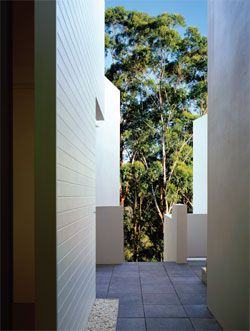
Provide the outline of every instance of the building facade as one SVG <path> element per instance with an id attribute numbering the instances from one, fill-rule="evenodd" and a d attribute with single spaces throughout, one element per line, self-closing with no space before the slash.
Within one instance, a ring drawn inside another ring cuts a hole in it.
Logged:
<path id="1" fill-rule="evenodd" d="M 208 105 L 209 109 L 208 120 L 208 263 L 207 267 L 208 297 L 208 306 L 225 330 L 249 330 L 249 210 L 249 198 L 250 122 L 249 106 L 250 102 L 250 67 L 249 63 L 250 53 L 250 2 L 246 0 L 235 1 L 219 0 L 209 0 L 209 44 L 208 57 L 209 61 L 208 92 Z"/>

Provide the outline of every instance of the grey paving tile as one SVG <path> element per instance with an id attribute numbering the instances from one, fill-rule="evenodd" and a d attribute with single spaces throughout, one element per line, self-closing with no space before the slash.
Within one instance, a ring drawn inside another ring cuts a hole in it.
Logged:
<path id="1" fill-rule="evenodd" d="M 200 269 L 206 265 L 190 265 L 190 269 L 194 271 L 195 269 L 195 271 L 200 270 L 202 270 Z"/>
<path id="2" fill-rule="evenodd" d="M 206 318 L 211 318 L 212 316 L 212 315 L 207 308 L 207 306 L 205 305 L 184 305 L 184 308 L 186 312 L 188 317 Z"/>
<path id="3" fill-rule="evenodd" d="M 149 266 L 146 267 L 146 266 L 143 268 L 139 268 L 139 270 L 140 274 L 144 274 L 142 273 L 149 274 L 153 274 L 151 273 L 160 274 L 166 274 L 166 271 L 164 267 L 156 268 Z"/>
<path id="4" fill-rule="evenodd" d="M 112 273 L 112 277 L 121 277 L 122 279 L 131 278 L 139 278 L 139 274 L 138 272 L 130 271 L 124 271 L 126 272 L 119 271 L 115 271 Z"/>
<path id="5" fill-rule="evenodd" d="M 168 270 L 185 270 L 190 269 L 190 266 L 187 264 L 183 264 L 169 263 L 165 263 L 163 264 L 164 268 L 166 268 Z"/>
<path id="6" fill-rule="evenodd" d="M 200 278 L 201 278 L 202 272 L 201 267 L 193 267 L 191 266 L 190 268 L 195 275 Z"/>
<path id="7" fill-rule="evenodd" d="M 176 284 L 174 287 L 178 293 L 193 293 L 191 294 L 205 293 L 207 292 L 207 288 L 202 284 Z"/>
<path id="8" fill-rule="evenodd" d="M 171 267 L 172 265 L 172 267 L 176 266 L 176 262 L 162 262 L 162 265 L 165 267 Z"/>
<path id="9" fill-rule="evenodd" d="M 96 271 L 99 272 L 112 272 L 114 268 L 114 265 L 97 265 L 96 267 Z"/>
<path id="10" fill-rule="evenodd" d="M 127 267 L 119 266 L 119 268 L 115 267 L 114 268 L 113 272 L 116 273 L 137 273 L 139 272 L 139 268 L 137 266 L 133 267 Z"/>
<path id="11" fill-rule="evenodd" d="M 112 278 L 96 278 L 96 284 L 98 285 L 102 285 L 109 284 L 111 279 Z"/>
<path id="12" fill-rule="evenodd" d="M 190 277 L 195 276 L 195 274 L 191 268 L 187 265 L 186 264 L 182 265 L 175 265 L 167 266 L 169 265 L 164 265 L 164 267 L 166 271 L 169 276 L 177 276 Z"/>
<path id="13" fill-rule="evenodd" d="M 147 263 L 139 264 L 139 270 L 142 271 L 164 271 L 164 267 L 159 263 L 155 262 L 151 263 Z"/>
<path id="14" fill-rule="evenodd" d="M 184 306 L 178 305 L 144 305 L 145 315 L 147 317 L 151 317 L 164 318 L 168 317 L 177 318 L 185 317 L 187 316 L 183 307 Z"/>
<path id="15" fill-rule="evenodd" d="M 169 305 L 174 304 L 180 304 L 180 301 L 176 293 L 143 293 L 143 303 L 152 305 L 157 304 Z"/>
<path id="16" fill-rule="evenodd" d="M 141 293 L 141 289 L 139 288 L 134 289 L 129 287 L 127 288 L 109 288 L 109 290 L 108 295 L 110 296 L 114 296 L 118 294 L 124 295 L 124 296 L 128 294 L 140 295 Z"/>
<path id="17" fill-rule="evenodd" d="M 196 264 L 182 265 L 178 265 L 174 263 L 125 263 L 121 265 L 109 265 L 97 266 L 96 283 L 97 293 L 97 297 L 102 298 L 118 298 L 120 303 L 117 330 L 137 331 L 146 330 L 146 326 L 144 318 L 144 311 L 147 317 L 147 330 L 155 331 L 166 330 L 193 330 L 194 328 L 198 330 L 220 330 L 219 326 L 210 313 L 206 306 L 206 287 L 203 286 L 199 278 L 200 268 L 202 266 Z"/>
<path id="18" fill-rule="evenodd" d="M 130 287 L 134 288 L 136 287 L 140 287 L 140 282 L 138 278 L 138 280 L 136 279 L 132 280 L 128 279 L 120 280 L 116 280 L 112 279 L 110 282 L 110 287 L 123 287 L 125 288 Z"/>
<path id="19" fill-rule="evenodd" d="M 154 284 L 165 283 L 163 284 L 167 283 L 171 283 L 170 279 L 164 275 L 154 275 L 150 276 L 146 275 L 141 275 L 140 278 L 141 283 L 150 283 Z"/>
<path id="20" fill-rule="evenodd" d="M 138 272 L 139 270 L 138 265 L 136 264 L 120 264 L 122 265 L 117 265 L 115 266 L 113 271 L 116 272 Z"/>
<path id="21" fill-rule="evenodd" d="M 116 331 L 146 331 L 145 320 L 144 318 L 118 318 L 117 323 Z"/>
<path id="22" fill-rule="evenodd" d="M 197 275 L 189 277 L 180 276 L 174 277 L 170 276 L 170 280 L 175 284 L 195 284 L 202 285 L 202 283 L 200 279 Z"/>
<path id="23" fill-rule="evenodd" d="M 198 261 L 189 261 L 188 264 L 190 266 L 198 267 L 202 267 L 206 266 L 207 262 L 206 260 L 200 260 Z"/>
<path id="24" fill-rule="evenodd" d="M 134 280 L 126 279 L 119 279 L 115 280 L 112 278 L 110 282 L 110 288 L 117 288 L 130 289 L 128 288 L 135 289 L 140 288 L 140 283 L 139 279 L 132 279 Z"/>
<path id="25" fill-rule="evenodd" d="M 133 274 L 135 275 L 121 275 L 113 274 L 111 280 L 113 282 L 126 282 L 131 283 L 136 282 L 140 282 L 140 278 L 139 275 Z"/>
<path id="26" fill-rule="evenodd" d="M 144 272 L 140 272 L 140 278 L 143 279 L 141 278 L 148 279 L 169 279 L 169 278 L 166 272 L 165 271 L 161 272 L 163 271 L 158 272 L 152 271 L 153 272 L 148 272 L 142 271 Z"/>
<path id="27" fill-rule="evenodd" d="M 140 279 L 143 280 L 151 280 L 155 282 L 162 281 L 170 281 L 170 278 L 165 274 L 167 273 L 158 274 L 154 274 L 156 273 L 150 274 L 140 273 Z"/>
<path id="28" fill-rule="evenodd" d="M 107 283 L 103 284 L 97 284 L 96 287 L 96 291 L 99 292 L 103 292 L 101 291 L 105 292 L 108 292 L 109 284 L 105 284 Z"/>
<path id="29" fill-rule="evenodd" d="M 111 278 L 112 274 L 112 273 L 99 272 L 97 273 L 96 274 L 96 282 L 109 282 Z"/>
<path id="30" fill-rule="evenodd" d="M 130 273 L 124 272 L 126 273 L 113 273 L 112 276 L 112 280 L 120 280 L 124 281 L 124 280 L 128 279 L 132 281 L 133 280 L 138 280 L 140 279 L 139 274 L 140 273 Z"/>
<path id="31" fill-rule="evenodd" d="M 166 280 L 161 280 L 155 279 L 157 280 L 145 279 L 141 279 L 141 284 L 143 287 L 148 286 L 156 287 L 157 286 L 164 286 L 162 287 L 166 286 L 171 287 L 172 285 L 170 281 L 171 280 L 164 279 Z"/>
<path id="32" fill-rule="evenodd" d="M 212 330 L 222 330 L 219 325 L 216 321 L 215 319 L 208 319 L 196 318 L 192 318 L 191 320 L 195 328 L 195 330 L 201 330 L 205 331 Z"/>
<path id="33" fill-rule="evenodd" d="M 110 293 L 124 293 L 124 295 L 128 293 L 140 294 L 141 292 L 141 288 L 138 286 L 115 285 L 110 285 L 109 290 Z"/>
<path id="34" fill-rule="evenodd" d="M 108 277 L 96 277 L 96 284 L 101 284 L 99 285 L 104 284 L 109 284 L 111 279 L 111 277 L 107 278 Z"/>
<path id="35" fill-rule="evenodd" d="M 196 274 L 192 271 L 187 269 L 187 270 L 178 271 L 172 270 L 174 271 L 169 271 L 167 272 L 169 277 L 194 277 Z"/>
<path id="36" fill-rule="evenodd" d="M 138 262 L 138 264 L 139 266 L 144 265 L 162 265 L 162 262 Z"/>
<path id="37" fill-rule="evenodd" d="M 96 291 L 96 298 L 106 298 L 108 294 L 108 291 L 102 290 L 98 291 Z"/>
<path id="38" fill-rule="evenodd" d="M 118 298 L 119 300 L 119 304 L 124 304 L 143 305 L 142 296 L 143 295 L 139 294 L 128 293 L 124 295 L 124 293 L 114 293 L 109 292 L 107 297 L 110 298 Z"/>
<path id="39" fill-rule="evenodd" d="M 169 330 L 173 331 L 194 330 L 194 329 L 189 319 L 185 318 L 146 318 L 147 331 L 152 331 Z"/>
<path id="40" fill-rule="evenodd" d="M 118 317 L 125 317 L 129 318 L 134 317 L 138 318 L 139 317 L 144 318 L 144 314 L 143 305 L 133 304 L 119 304 Z"/>
<path id="41" fill-rule="evenodd" d="M 159 284 L 149 285 L 143 285 L 142 283 L 142 292 L 145 293 L 174 293 L 175 291 L 173 286 L 171 285 L 163 285 Z"/>
<path id="42" fill-rule="evenodd" d="M 180 294 L 179 297 L 181 301 L 182 304 L 186 305 L 207 304 L 207 295 L 205 294 L 199 293 L 201 294 L 184 293 L 182 294 Z"/>

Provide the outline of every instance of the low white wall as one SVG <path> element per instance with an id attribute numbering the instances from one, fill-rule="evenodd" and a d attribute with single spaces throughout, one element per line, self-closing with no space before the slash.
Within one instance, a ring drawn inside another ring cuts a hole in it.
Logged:
<path id="1" fill-rule="evenodd" d="M 177 226 L 175 226 L 174 221 L 171 214 L 168 214 L 164 216 L 164 257 L 163 255 L 164 261 L 172 262 L 170 261 L 176 261 L 177 255 Z"/>
<path id="2" fill-rule="evenodd" d="M 164 226 L 164 261 L 182 263 L 187 263 L 187 206 L 183 204 L 174 204 L 173 207 L 173 212 L 172 217 L 169 215 L 165 215 Z"/>
<path id="3" fill-rule="evenodd" d="M 187 247 L 188 251 L 187 253 L 188 257 L 206 257 L 207 255 L 207 214 L 188 214 L 187 217 Z"/>
<path id="4" fill-rule="evenodd" d="M 96 138 L 96 206 L 120 206 L 120 91 L 105 77 L 105 116 L 104 121 L 97 121 Z"/>
<path id="5" fill-rule="evenodd" d="M 207 214 L 185 214 L 182 209 L 183 205 L 173 205 L 173 215 L 165 215 L 164 224 L 164 261 L 183 261 L 186 259 L 184 257 L 192 258 L 205 257 L 207 256 Z M 183 247 L 177 247 L 181 243 Z M 182 244 L 186 241 L 186 244 Z M 181 254 L 182 258 L 179 258 Z"/>
<path id="6" fill-rule="evenodd" d="M 207 115 L 204 115 L 193 122 L 193 214 L 207 214 Z"/>
<path id="7" fill-rule="evenodd" d="M 124 259 L 124 247 L 123 230 L 123 212 L 120 206 L 120 91 L 105 77 L 105 110 L 104 121 L 97 121 L 96 138 L 96 264 L 115 264 L 122 263 Z"/>
<path id="8" fill-rule="evenodd" d="M 96 210 L 96 264 L 118 264 L 124 262 L 124 248 L 123 225 L 123 212 L 122 207 L 108 207 L 97 207 Z"/>

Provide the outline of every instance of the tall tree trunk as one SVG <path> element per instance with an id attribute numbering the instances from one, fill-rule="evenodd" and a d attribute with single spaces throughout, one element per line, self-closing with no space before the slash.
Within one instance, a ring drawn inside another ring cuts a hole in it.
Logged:
<path id="1" fill-rule="evenodd" d="M 163 224 L 164 220 L 164 214 L 162 213 L 158 203 L 155 191 L 153 187 L 154 186 L 151 186 L 151 190 L 155 206 L 160 219 Z M 142 159 L 143 163 L 148 170 L 148 166 L 147 161 L 144 155 L 142 155 Z"/>
<path id="2" fill-rule="evenodd" d="M 159 92 L 159 100 L 161 123 L 162 130 L 161 134 L 162 160 L 163 182 L 163 197 L 162 201 L 163 209 L 163 214 L 167 213 L 166 212 L 166 188 L 167 178 L 166 159 L 166 144 L 165 140 L 166 134 L 166 126 L 164 120 L 163 107 L 163 103 L 161 87 L 160 85 Z"/>

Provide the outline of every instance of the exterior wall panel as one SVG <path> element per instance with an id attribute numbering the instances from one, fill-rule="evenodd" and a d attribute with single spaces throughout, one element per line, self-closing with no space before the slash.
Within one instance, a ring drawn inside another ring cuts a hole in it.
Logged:
<path id="1" fill-rule="evenodd" d="M 209 92 L 208 133 L 208 263 L 207 267 L 208 305 L 210 309 L 225 330 L 249 330 L 249 178 L 250 118 L 249 114 L 250 94 L 250 67 L 249 63 L 250 53 L 250 2 L 246 0 L 233 1 L 223 0 L 209 0 Z"/>
<path id="2" fill-rule="evenodd" d="M 96 205 L 101 207 L 106 206 L 120 206 L 120 91 L 105 77 L 105 121 L 97 121 L 96 138 Z"/>
<path id="3" fill-rule="evenodd" d="M 56 59 L 57 71 L 57 301 L 57 322 L 59 330 L 84 330 L 91 307 L 95 299 L 95 183 L 96 167 L 95 156 L 96 130 L 95 126 L 96 106 L 96 98 L 103 111 L 104 93 L 104 1 L 94 0 L 83 1 L 77 0 L 57 0 L 57 55 Z"/>
<path id="4" fill-rule="evenodd" d="M 207 214 L 207 114 L 193 121 L 193 214 Z"/>

